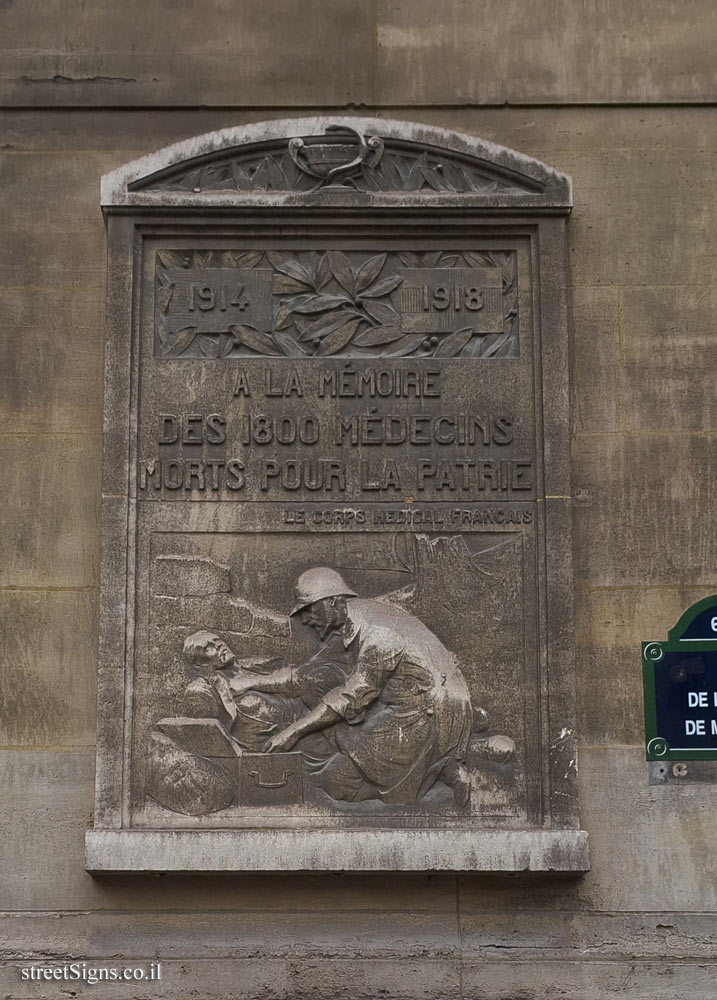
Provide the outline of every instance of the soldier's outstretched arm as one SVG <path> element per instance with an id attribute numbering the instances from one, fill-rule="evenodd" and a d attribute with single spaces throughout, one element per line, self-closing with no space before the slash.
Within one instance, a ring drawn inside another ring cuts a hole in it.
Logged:
<path id="1" fill-rule="evenodd" d="M 232 693 L 236 696 L 240 696 L 250 691 L 282 694 L 294 696 L 299 693 L 297 684 L 291 667 L 284 666 L 268 674 L 259 674 L 244 672 L 230 679 L 229 683 Z"/>
<path id="2" fill-rule="evenodd" d="M 266 752 L 289 750 L 303 736 L 336 723 L 341 718 L 334 710 L 321 701 L 314 709 L 270 739 L 265 748 Z"/>

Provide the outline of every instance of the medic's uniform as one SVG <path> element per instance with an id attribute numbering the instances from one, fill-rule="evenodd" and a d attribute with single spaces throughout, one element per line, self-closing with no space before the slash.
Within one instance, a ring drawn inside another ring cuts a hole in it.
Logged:
<path id="1" fill-rule="evenodd" d="M 454 656 L 420 620 L 406 612 L 379 601 L 347 598 L 348 617 L 342 632 L 343 644 L 353 663 L 344 683 L 327 692 L 321 700 L 344 720 L 333 728 L 338 749 L 386 803 L 413 804 L 433 784 L 449 760 L 464 760 L 473 723 L 469 691 Z M 332 795 L 338 796 L 341 782 L 333 781 Z M 368 795 L 351 793 L 346 798 L 364 798 Z"/>

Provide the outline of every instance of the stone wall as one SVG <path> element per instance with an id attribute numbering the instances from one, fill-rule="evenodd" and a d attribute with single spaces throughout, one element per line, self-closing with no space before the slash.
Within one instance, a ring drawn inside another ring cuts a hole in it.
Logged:
<path id="1" fill-rule="evenodd" d="M 717 590 L 717 545 L 713 522 L 717 284 L 714 275 L 716 169 L 714 49 L 717 9 L 707 0 L 468 3 L 464 0 L 247 0 L 243 4 L 10 2 L 0 4 L 0 37 L 4 38 L 0 157 L 4 230 L 0 250 L 0 280 L 5 351 L 0 371 L 0 458 L 5 516 L 0 536 L 2 825 L 0 879 L 0 991 L 4 997 L 308 998 L 440 998 L 605 1000 L 612 997 L 714 1000 L 717 889 L 712 869 L 717 790 L 710 785 L 648 786 L 644 754 L 639 641 L 663 636 L 687 605 Z M 592 870 L 584 879 L 482 877 L 477 875 L 348 875 L 90 878 L 83 869 L 83 842 L 93 800 L 105 234 L 97 199 L 100 174 L 170 142 L 225 126 L 301 114 L 359 110 L 466 131 L 537 157 L 574 178 L 575 208 L 568 228 L 572 279 L 573 470 L 582 826 L 590 833 Z M 141 985 L 21 982 L 19 968 L 31 960 L 112 964 L 161 960 L 162 981 Z"/>

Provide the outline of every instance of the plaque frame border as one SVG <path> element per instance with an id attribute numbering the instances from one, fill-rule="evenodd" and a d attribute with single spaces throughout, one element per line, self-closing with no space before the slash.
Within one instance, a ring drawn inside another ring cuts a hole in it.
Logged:
<path id="1" fill-rule="evenodd" d="M 101 203 L 107 226 L 107 286 L 104 353 L 105 385 L 101 522 L 102 538 L 96 783 L 94 821 L 85 841 L 85 865 L 89 872 L 305 870 L 465 870 L 495 872 L 546 871 L 580 874 L 589 869 L 587 835 L 579 826 L 575 724 L 573 579 L 572 575 L 566 218 L 572 207 L 571 179 L 528 157 L 472 137 L 412 123 L 356 118 L 311 118 L 268 122 L 212 133 L 182 142 L 119 168 L 103 178 Z M 543 747 L 544 827 L 502 830 L 383 829 L 369 830 L 129 830 L 123 805 L 130 741 L 125 739 L 125 720 L 130 717 L 128 674 L 133 662 L 136 501 L 132 461 L 137 428 L 138 352 L 134 349 L 140 320 L 141 243 L 148 235 L 179 236 L 235 233 L 238 226 L 306 226 L 306 232 L 327 224 L 340 234 L 373 221 L 390 228 L 392 222 L 425 235 L 452 225 L 462 234 L 529 230 L 538 261 L 534 288 L 535 326 L 541 330 L 539 364 L 535 373 L 541 404 L 535 442 L 544 460 L 539 470 L 537 510 L 542 507 L 544 556 L 538 569 L 539 643 L 545 657 L 541 705 L 547 719 L 548 745 Z M 321 136 L 331 123 L 423 148 L 439 149 L 473 158 L 483 171 L 527 179 L 533 190 L 496 194 L 414 191 L 367 193 L 341 187 L 298 193 L 151 190 L 138 185 L 173 168 L 210 156 L 216 158 L 251 144 L 286 142 L 293 136 Z"/>

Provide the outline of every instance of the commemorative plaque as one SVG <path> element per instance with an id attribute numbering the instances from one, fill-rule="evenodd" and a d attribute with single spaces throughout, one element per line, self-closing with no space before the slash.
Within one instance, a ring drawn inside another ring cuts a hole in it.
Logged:
<path id="1" fill-rule="evenodd" d="M 390 121 L 308 119 L 231 129 L 188 141 L 121 168 L 102 180 L 109 247 L 103 517 L 103 567 L 96 812 L 86 843 L 89 870 L 385 869 L 586 870 L 588 845 L 578 822 L 574 723 L 565 238 L 571 196 L 569 179 L 526 157 L 455 133 Z"/>

